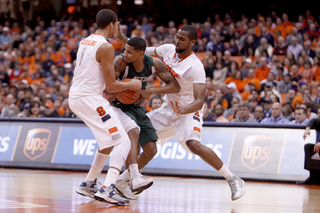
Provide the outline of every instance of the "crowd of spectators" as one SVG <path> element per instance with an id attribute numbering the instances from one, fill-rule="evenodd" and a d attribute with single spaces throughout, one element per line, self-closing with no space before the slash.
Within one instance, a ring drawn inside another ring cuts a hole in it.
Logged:
<path id="1" fill-rule="evenodd" d="M 179 23 L 171 21 L 165 26 L 158 26 L 152 21 L 152 17 L 144 17 L 135 19 L 121 20 L 121 31 L 129 37 L 139 36 L 145 39 L 148 46 L 158 46 L 165 43 L 174 43 L 176 31 L 186 24 L 192 24 L 198 31 L 198 40 L 192 49 L 203 63 L 206 72 L 207 80 L 206 102 L 204 106 L 204 120 L 214 122 L 235 122 L 297 124 L 306 124 L 309 119 L 320 116 L 320 39 L 319 35 L 320 25 L 308 9 L 304 14 L 297 17 L 297 21 L 291 21 L 286 13 L 280 14 L 272 12 L 264 17 L 259 13 L 255 19 L 250 19 L 244 15 L 237 21 L 227 13 L 222 18 L 217 14 L 202 23 L 196 23 L 186 19 Z M 76 62 L 77 46 L 82 39 L 95 32 L 97 26 L 93 24 L 88 27 L 81 21 L 52 19 L 49 26 L 38 16 L 35 27 L 15 22 L 6 21 L 0 28 L 0 117 L 76 117 L 68 107 L 68 94 Z M 161 96 L 157 96 L 144 104 L 146 112 L 150 111 L 162 105 Z M 116 55 L 123 53 L 124 47 L 117 39 L 113 38 L 108 40 L 114 47 Z M 151 76 L 148 81 L 148 87 L 156 87 L 161 86 L 163 82 L 156 76 Z"/>

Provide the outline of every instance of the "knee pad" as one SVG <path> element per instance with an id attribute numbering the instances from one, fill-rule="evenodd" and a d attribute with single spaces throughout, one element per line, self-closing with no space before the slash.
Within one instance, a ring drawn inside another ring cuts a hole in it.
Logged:
<path id="1" fill-rule="evenodd" d="M 112 155 L 110 157 L 110 162 L 109 167 L 114 167 L 120 170 L 121 170 L 122 167 L 126 159 L 131 148 L 131 143 L 128 139 L 128 141 L 123 142 L 113 147 Z"/>

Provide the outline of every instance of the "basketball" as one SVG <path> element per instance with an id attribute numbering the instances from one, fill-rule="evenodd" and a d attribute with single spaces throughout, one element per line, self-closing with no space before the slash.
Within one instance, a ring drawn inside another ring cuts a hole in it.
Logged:
<path id="1" fill-rule="evenodd" d="M 116 97 L 121 103 L 126 104 L 132 104 L 138 100 L 140 96 L 140 91 L 126 90 L 123 91 L 115 93 Z M 121 82 L 124 82 L 132 80 L 131 78 L 125 78 L 127 79 L 122 79 Z"/>

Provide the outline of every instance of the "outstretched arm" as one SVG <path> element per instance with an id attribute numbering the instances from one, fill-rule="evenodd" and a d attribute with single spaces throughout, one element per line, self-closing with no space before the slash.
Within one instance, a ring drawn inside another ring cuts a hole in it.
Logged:
<path id="1" fill-rule="evenodd" d="M 120 24 L 118 21 L 116 24 L 117 26 L 116 31 L 114 37 L 119 40 L 122 44 L 126 44 L 128 40 L 128 39 L 125 35 L 121 33 Z"/>

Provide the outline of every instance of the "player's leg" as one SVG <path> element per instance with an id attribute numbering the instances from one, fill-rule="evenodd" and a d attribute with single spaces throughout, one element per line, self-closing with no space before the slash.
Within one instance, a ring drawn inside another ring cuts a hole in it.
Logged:
<path id="1" fill-rule="evenodd" d="M 230 187 L 232 192 L 232 197 L 231 195 L 232 200 L 236 200 L 243 196 L 244 192 L 245 192 L 244 187 L 244 181 L 237 176 L 232 173 L 223 163 L 220 158 L 216 155 L 214 151 L 201 143 L 202 122 L 201 115 L 197 113 L 191 114 L 181 116 L 179 121 L 179 125 L 175 125 L 175 129 L 176 135 L 179 141 L 182 142 L 182 145 L 187 147 L 188 150 L 202 158 L 205 162 L 217 170 L 221 174 L 226 178 Z M 185 145 L 183 141 L 183 140 L 186 140 Z"/>
<path id="2" fill-rule="evenodd" d="M 114 184 L 119 174 L 119 172 L 128 154 L 131 145 L 128 136 L 113 110 L 109 105 L 108 101 L 101 96 L 89 96 L 71 100 L 71 108 L 86 124 L 90 128 L 98 143 L 100 152 L 97 152 L 93 167 L 95 167 L 97 171 L 91 173 L 96 173 L 96 176 L 101 171 L 113 147 L 114 147 L 114 152 L 118 154 L 113 156 L 110 160 L 109 168 L 106 179 L 103 186 L 100 189 L 94 196 L 95 199 L 119 205 L 124 205 L 129 203 L 129 201 L 121 197 L 115 190 Z"/>

